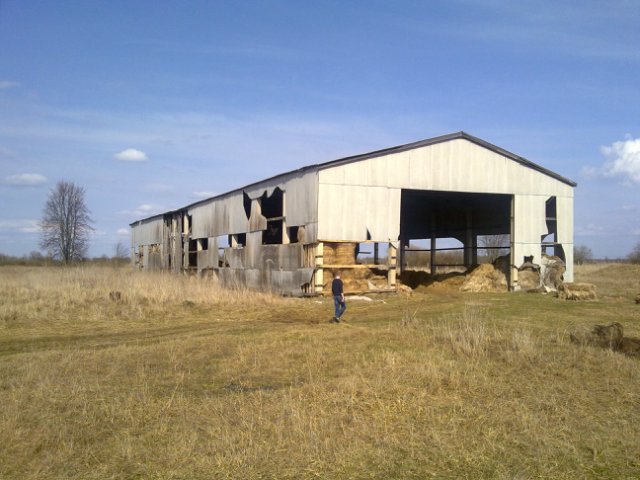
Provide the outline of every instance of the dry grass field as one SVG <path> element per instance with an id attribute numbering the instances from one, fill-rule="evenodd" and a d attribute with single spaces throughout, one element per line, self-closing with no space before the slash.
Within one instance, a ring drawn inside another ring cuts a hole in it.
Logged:
<path id="1" fill-rule="evenodd" d="M 410 297 L 376 296 L 372 302 L 350 301 L 344 324 L 328 324 L 332 307 L 329 299 L 286 299 L 257 293 L 221 290 L 213 282 L 159 274 L 144 274 L 124 268 L 0 267 L 0 478 L 40 479 L 211 478 L 640 478 L 640 360 L 607 350 L 571 344 L 568 333 L 574 328 L 619 321 L 628 335 L 640 337 L 640 306 L 632 301 L 640 289 L 640 266 L 613 264 L 579 266 L 577 279 L 598 285 L 598 301 L 570 302 L 539 294 L 470 294 L 422 291 Z M 110 299 L 111 291 L 121 291 L 121 299 Z"/>

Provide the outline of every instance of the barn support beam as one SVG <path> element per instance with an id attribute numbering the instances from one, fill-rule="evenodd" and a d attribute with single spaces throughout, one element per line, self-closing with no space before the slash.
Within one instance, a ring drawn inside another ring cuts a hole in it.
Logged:
<path id="1" fill-rule="evenodd" d="M 323 257 L 324 246 L 323 242 L 318 242 L 316 247 L 315 264 L 315 294 L 323 294 L 324 277 L 323 273 L 323 266 L 324 262 Z"/>
<path id="2" fill-rule="evenodd" d="M 388 267 L 387 278 L 388 287 L 396 289 L 397 267 L 397 248 L 391 242 L 388 244 L 387 255 L 387 263 Z"/>
<path id="3" fill-rule="evenodd" d="M 436 273 L 436 263 L 437 249 L 436 236 L 432 232 L 430 239 L 430 275 L 435 277 Z"/>

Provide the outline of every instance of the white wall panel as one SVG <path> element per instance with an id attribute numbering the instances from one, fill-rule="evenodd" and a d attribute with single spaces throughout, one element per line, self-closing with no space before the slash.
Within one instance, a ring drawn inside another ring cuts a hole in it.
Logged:
<path id="1" fill-rule="evenodd" d="M 318 239 L 325 240 L 366 241 L 368 230 L 372 241 L 386 242 L 391 239 L 396 240 L 399 234 L 400 208 L 400 190 L 380 187 L 343 186 L 339 185 L 320 185 L 319 196 L 319 224 Z"/>
<path id="2" fill-rule="evenodd" d="M 387 155 L 383 157 L 334 166 L 329 166 L 319 171 L 319 184 L 365 185 L 432 190 L 489 193 L 544 195 L 551 196 L 573 196 L 573 187 L 504 156 L 464 139 L 458 139 Z"/>
<path id="3" fill-rule="evenodd" d="M 513 257 L 514 265 L 518 268 L 524 261 L 524 257 L 534 255 L 533 262 L 537 264 L 541 263 L 541 244 L 542 236 L 547 234 L 548 230 L 546 224 L 546 203 L 547 197 L 532 195 L 514 195 L 514 218 L 513 235 L 514 253 Z"/>

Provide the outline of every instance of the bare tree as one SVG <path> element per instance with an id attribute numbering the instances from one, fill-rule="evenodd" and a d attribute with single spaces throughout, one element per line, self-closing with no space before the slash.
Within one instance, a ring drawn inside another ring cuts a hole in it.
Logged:
<path id="1" fill-rule="evenodd" d="M 593 260 L 593 252 L 589 247 L 581 245 L 574 248 L 574 262 L 580 265 L 589 261 Z"/>
<path id="2" fill-rule="evenodd" d="M 640 264 L 640 242 L 638 242 L 633 248 L 631 252 L 628 256 L 628 260 L 632 263 L 636 264 Z"/>
<path id="3" fill-rule="evenodd" d="M 122 241 L 118 241 L 114 248 L 114 259 L 126 259 L 129 257 L 129 253 L 127 248 Z"/>
<path id="4" fill-rule="evenodd" d="M 89 243 L 89 233 L 93 230 L 90 212 L 85 203 L 85 189 L 70 182 L 60 180 L 49 193 L 43 212 L 43 217 L 40 223 L 41 233 L 41 239 L 40 244 L 41 248 L 47 251 L 51 257 L 60 259 L 67 264 L 85 258 Z"/>
<path id="5" fill-rule="evenodd" d="M 484 251 L 484 253 L 488 260 L 492 263 L 500 256 L 505 255 L 509 252 L 510 236 L 509 234 L 500 234 L 498 235 L 487 235 L 478 237 L 478 244 Z"/>

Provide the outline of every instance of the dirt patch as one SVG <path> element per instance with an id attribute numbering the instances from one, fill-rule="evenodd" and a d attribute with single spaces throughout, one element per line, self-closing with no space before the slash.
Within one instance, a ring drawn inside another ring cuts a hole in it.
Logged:
<path id="1" fill-rule="evenodd" d="M 587 345 L 614 350 L 629 356 L 640 357 L 640 339 L 631 337 L 624 337 L 624 326 L 617 322 L 607 325 L 595 325 L 592 330 L 588 331 L 580 330 L 571 332 L 570 339 L 573 343 L 580 345 Z"/>

